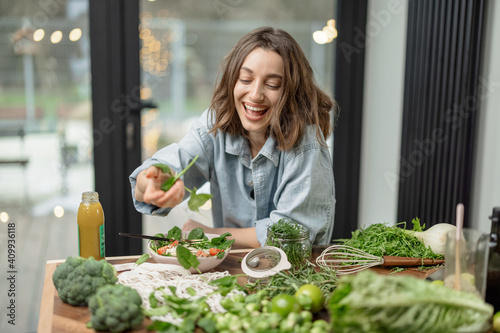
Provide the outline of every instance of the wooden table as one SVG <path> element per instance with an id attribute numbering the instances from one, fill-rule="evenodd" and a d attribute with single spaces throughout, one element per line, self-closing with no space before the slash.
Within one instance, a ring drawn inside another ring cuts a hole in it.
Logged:
<path id="1" fill-rule="evenodd" d="M 91 333 L 96 331 L 86 328 L 86 324 L 90 321 L 90 312 L 87 307 L 75 307 L 62 302 L 58 296 L 52 281 L 52 276 L 57 266 L 65 260 L 53 260 L 47 262 L 46 267 L 39 319 L 38 328 L 39 333 L 49 332 L 58 333 L 65 333 L 70 332 L 74 333 L 85 332 Z M 243 274 L 239 261 L 247 254 L 245 253 L 231 254 L 214 270 L 221 271 L 229 271 L 231 275 Z M 425 278 L 437 270 L 435 269 L 421 271 L 415 268 L 413 268 L 394 274 L 403 275 L 409 275 L 421 278 Z M 112 264 L 118 264 L 135 262 L 139 256 L 127 256 L 125 257 L 109 257 L 105 259 Z M 132 332 L 148 332 L 146 327 L 152 322 L 146 318 L 142 325 Z M 375 271 L 382 274 L 388 274 L 391 270 L 382 268 L 371 268 Z M 243 284 L 247 282 L 246 277 L 242 276 L 237 278 L 239 283 Z M 317 257 L 321 251 L 313 252 L 313 257 Z"/>

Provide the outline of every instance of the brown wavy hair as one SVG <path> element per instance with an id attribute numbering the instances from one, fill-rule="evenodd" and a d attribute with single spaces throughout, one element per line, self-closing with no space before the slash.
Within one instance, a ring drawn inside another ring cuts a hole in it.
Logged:
<path id="1" fill-rule="evenodd" d="M 284 66 L 283 92 L 270 122 L 268 133 L 277 141 L 279 149 L 284 150 L 290 149 L 302 138 L 306 125 L 316 124 L 318 141 L 326 146 L 325 139 L 332 133 L 331 110 L 335 120 L 337 110 L 336 103 L 318 87 L 315 81 L 312 68 L 299 45 L 292 36 L 282 30 L 269 27 L 263 27 L 254 30 L 242 37 L 230 52 L 224 59 L 221 69 L 222 75 L 214 91 L 210 108 L 215 122 L 211 132 L 219 130 L 225 133 L 246 136 L 246 132 L 238 116 L 235 105 L 233 91 L 240 74 L 240 69 L 244 61 L 250 52 L 259 47 L 271 51 L 275 51 L 282 57 Z"/>

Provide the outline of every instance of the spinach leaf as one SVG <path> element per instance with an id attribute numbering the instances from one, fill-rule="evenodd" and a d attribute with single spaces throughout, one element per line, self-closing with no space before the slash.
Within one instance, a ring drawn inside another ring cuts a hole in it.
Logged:
<path id="1" fill-rule="evenodd" d="M 195 186 L 192 191 L 187 188 L 184 188 L 190 193 L 190 197 L 188 202 L 188 206 L 190 210 L 197 212 L 199 211 L 199 207 L 203 206 L 213 195 L 203 193 L 199 194 L 196 193 L 197 189 Z M 194 159 L 190 162 L 188 166 L 178 174 L 169 178 L 162 184 L 161 189 L 164 191 L 168 191 L 179 178 L 194 164 L 198 157 L 197 154 Z M 154 164 L 154 166 L 160 168 L 163 172 L 173 174 L 172 170 L 165 164 Z"/>
<path id="2" fill-rule="evenodd" d="M 177 258 L 179 263 L 186 269 L 193 267 L 193 268 L 197 268 L 200 263 L 196 257 L 190 250 L 185 247 L 181 245 L 178 245 L 176 249 Z"/>
<path id="3" fill-rule="evenodd" d="M 180 228 L 176 226 L 169 230 L 166 238 L 177 240 L 181 240 L 182 236 L 182 232 Z M 164 237 L 163 235 L 159 237 Z"/>
<path id="4" fill-rule="evenodd" d="M 161 187 L 162 190 L 167 191 L 171 188 L 176 181 L 194 164 L 198 157 L 198 154 L 188 165 L 185 169 L 184 169 L 178 174 L 169 178 L 165 181 Z"/>
<path id="5" fill-rule="evenodd" d="M 153 164 L 153 166 L 160 168 L 162 172 L 167 173 L 171 173 L 171 169 L 169 168 L 170 167 L 164 164 L 158 163 L 157 164 Z"/>
<path id="6" fill-rule="evenodd" d="M 201 194 L 196 193 L 197 189 L 198 188 L 194 187 L 193 190 L 186 189 L 190 194 L 190 198 L 188 202 L 188 206 L 190 210 L 197 212 L 199 211 L 199 207 L 203 206 L 208 200 L 212 198 L 212 194 L 208 194 L 200 193 Z"/>
<path id="7" fill-rule="evenodd" d="M 168 244 L 168 242 L 164 241 L 156 240 L 152 242 L 156 245 L 156 246 L 155 250 Z M 160 237 L 164 238 L 166 236 L 162 233 L 158 233 L 153 236 L 155 237 Z"/>
<path id="8" fill-rule="evenodd" d="M 203 239 L 205 235 L 203 229 L 199 227 L 196 228 L 190 231 L 189 235 L 188 235 L 187 239 Z"/>
<path id="9" fill-rule="evenodd" d="M 212 238 L 210 242 L 212 246 L 217 247 L 218 247 L 227 240 L 226 237 L 231 236 L 231 235 L 232 234 L 227 232 L 217 237 Z"/>

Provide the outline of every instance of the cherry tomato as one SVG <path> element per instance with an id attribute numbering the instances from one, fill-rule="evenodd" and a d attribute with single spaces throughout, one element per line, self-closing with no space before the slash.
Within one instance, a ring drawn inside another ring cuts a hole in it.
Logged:
<path id="1" fill-rule="evenodd" d="M 224 250 L 214 248 L 210 248 L 209 251 L 210 255 L 213 256 L 217 255 L 220 252 L 224 252 Z"/>

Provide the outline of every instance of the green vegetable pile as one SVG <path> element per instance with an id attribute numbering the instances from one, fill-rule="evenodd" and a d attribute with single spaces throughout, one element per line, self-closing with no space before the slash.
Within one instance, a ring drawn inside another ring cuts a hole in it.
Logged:
<path id="1" fill-rule="evenodd" d="M 132 330 L 142 324 L 144 317 L 142 306 L 142 299 L 136 290 L 120 284 L 114 285 L 107 285 L 98 289 L 97 293 L 90 298 L 88 306 L 91 313 L 91 320 L 87 326 L 88 328 L 92 328 L 97 331 L 124 332 L 122 331 Z"/>
<path id="2" fill-rule="evenodd" d="M 86 306 L 91 296 L 95 294 L 99 287 L 109 284 L 115 284 L 117 281 L 117 273 L 115 268 L 105 260 L 97 261 L 92 257 L 87 259 L 80 257 L 68 257 L 65 262 L 58 266 L 54 272 L 52 277 L 54 285 L 58 293 L 61 300 L 65 303 L 75 306 Z"/>
<path id="3" fill-rule="evenodd" d="M 315 269 L 318 267 L 309 261 L 305 264 L 287 271 L 279 272 L 265 280 L 259 280 L 255 282 L 245 284 L 246 288 L 251 291 L 265 291 L 271 297 L 282 294 L 294 295 L 300 287 L 307 284 L 311 284 L 320 288 L 327 299 L 335 289 L 337 281 L 337 275 L 332 269 L 326 266 Z"/>
<path id="4" fill-rule="evenodd" d="M 312 252 L 309 240 L 309 232 L 307 228 L 296 222 L 284 219 L 282 219 L 268 227 L 268 234 L 266 244 L 268 246 L 274 246 L 283 250 L 287 256 L 288 261 L 295 267 L 303 265 L 310 257 Z"/>
<path id="5" fill-rule="evenodd" d="M 382 223 L 373 224 L 366 228 L 358 229 L 352 233 L 351 239 L 343 239 L 339 240 L 342 244 L 356 248 L 376 256 L 396 256 L 437 259 L 444 259 L 443 255 L 437 254 L 432 251 L 430 247 L 426 247 L 422 241 L 415 237 L 405 232 L 404 229 L 398 226 L 405 226 L 407 222 L 401 222 L 392 227 Z M 413 230 L 421 232 L 422 228 L 418 219 L 413 219 Z"/>
<path id="6" fill-rule="evenodd" d="M 236 294 L 223 298 L 220 304 L 227 311 L 223 313 L 216 313 L 211 311 L 206 301 L 207 297 L 197 297 L 193 289 L 190 300 L 176 296 L 176 287 L 169 287 L 170 293 L 163 291 L 160 299 L 152 292 L 150 299 L 151 310 L 145 310 L 147 316 L 161 316 L 169 313 L 178 318 L 182 318 L 182 324 L 176 325 L 158 320 L 155 320 L 148 330 L 154 330 L 171 333 L 178 332 L 182 333 L 193 332 L 200 328 L 207 333 L 223 332 L 250 333 L 285 333 L 289 332 L 320 333 L 330 333 L 330 325 L 323 319 L 313 320 L 312 312 L 301 308 L 298 298 L 288 295 L 278 295 L 272 298 L 268 296 L 266 292 L 262 291 L 248 295 Z M 220 287 L 214 292 L 226 296 L 229 290 L 242 288 L 236 284 L 236 276 L 227 276 L 209 283 Z M 302 297 L 308 297 L 305 293 Z"/>
<path id="7" fill-rule="evenodd" d="M 329 301 L 329 308 L 332 326 L 332 330 L 337 333 L 347 332 L 394 333 L 404 332 L 409 333 L 443 333 L 460 331 L 475 332 L 485 332 L 484 326 L 489 324 L 494 308 L 475 295 L 430 283 L 424 280 L 407 276 L 387 276 L 368 271 L 363 271 L 355 275 L 348 275 L 341 278 Z"/>
<path id="8" fill-rule="evenodd" d="M 188 208 L 193 211 L 198 212 L 200 207 L 204 205 L 212 196 L 211 194 L 196 193 L 197 189 L 196 186 L 191 190 L 186 187 L 184 188 L 190 193 L 190 197 L 188 201 Z M 198 157 L 197 154 L 194 159 L 189 163 L 189 165 L 178 174 L 170 177 L 162 184 L 161 189 L 165 192 L 169 190 L 178 179 L 194 164 Z M 159 168 L 164 172 L 171 175 L 175 173 L 170 169 L 170 167 L 164 164 L 159 163 L 152 165 Z"/>

